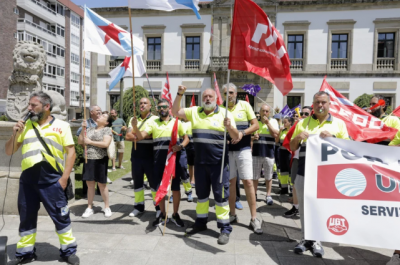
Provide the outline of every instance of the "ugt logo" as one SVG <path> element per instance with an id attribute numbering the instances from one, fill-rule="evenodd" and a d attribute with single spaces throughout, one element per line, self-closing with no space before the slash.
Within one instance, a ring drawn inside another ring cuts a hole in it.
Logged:
<path id="1" fill-rule="evenodd" d="M 252 38 L 252 41 L 259 44 L 262 36 L 263 35 L 268 33 L 268 28 L 269 26 L 264 24 L 258 23 L 255 31 Z M 265 40 L 266 45 L 269 46 L 276 42 L 277 36 L 276 34 L 269 34 L 269 35 Z M 271 32 L 274 32 L 272 26 L 271 28 Z"/>
<path id="2" fill-rule="evenodd" d="M 338 236 L 343 235 L 349 230 L 349 226 L 348 222 L 343 216 L 339 215 L 334 215 L 330 217 L 329 217 L 327 221 L 327 229 L 333 234 Z"/>

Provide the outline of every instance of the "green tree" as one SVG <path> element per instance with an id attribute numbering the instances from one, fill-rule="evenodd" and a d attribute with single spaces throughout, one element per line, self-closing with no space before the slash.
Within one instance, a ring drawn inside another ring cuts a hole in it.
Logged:
<path id="1" fill-rule="evenodd" d="M 123 119 L 127 122 L 129 122 L 129 120 L 133 115 L 133 88 L 131 87 L 127 89 L 126 89 L 123 94 Z M 136 115 L 140 115 L 139 114 L 140 109 L 139 102 L 141 98 L 145 97 L 149 98 L 149 94 L 148 91 L 141 86 L 135 86 L 135 99 L 136 111 Z M 120 100 L 119 100 L 114 104 L 113 108 L 117 110 L 119 113 L 120 107 Z M 154 105 L 153 101 L 150 97 L 150 100 L 153 106 L 152 107 L 152 113 L 156 113 L 156 109 Z"/>
<path id="2" fill-rule="evenodd" d="M 366 107 L 370 107 L 370 101 L 373 96 L 373 94 L 367 94 L 365 93 L 355 99 L 354 102 L 358 107 L 362 108 Z"/>
<path id="3" fill-rule="evenodd" d="M 82 146 L 78 144 L 78 137 L 74 135 L 73 138 L 75 146 L 76 157 L 74 165 L 74 167 L 76 170 L 83 161 L 84 163 L 84 151 Z"/>

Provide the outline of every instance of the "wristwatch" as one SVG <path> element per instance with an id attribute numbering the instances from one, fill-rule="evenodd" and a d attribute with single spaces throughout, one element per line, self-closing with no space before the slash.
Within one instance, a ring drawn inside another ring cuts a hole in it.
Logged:
<path id="1" fill-rule="evenodd" d="M 182 96 L 184 95 L 182 94 L 181 94 L 178 92 L 177 91 L 177 95 Z"/>
<path id="2" fill-rule="evenodd" d="M 184 148 L 184 146 L 182 144 L 179 145 L 181 148 L 182 151 Z"/>
<path id="3" fill-rule="evenodd" d="M 244 130 L 241 131 L 243 135 L 243 137 L 247 135 L 246 134 Z"/>

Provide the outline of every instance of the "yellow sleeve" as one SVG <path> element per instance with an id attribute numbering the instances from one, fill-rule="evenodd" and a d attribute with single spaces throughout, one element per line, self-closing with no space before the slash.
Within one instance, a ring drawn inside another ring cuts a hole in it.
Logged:
<path id="1" fill-rule="evenodd" d="M 150 121 L 147 122 L 150 122 L 146 125 L 143 126 L 145 127 L 143 131 L 145 131 L 148 135 L 152 135 L 153 133 L 153 127 L 155 123 L 155 121 L 154 120 Z"/>
<path id="2" fill-rule="evenodd" d="M 246 102 L 245 107 L 246 105 L 246 110 L 247 118 L 249 121 L 255 119 L 256 119 L 256 117 L 253 109 L 250 104 Z"/>
<path id="3" fill-rule="evenodd" d="M 400 144 L 400 120 L 397 118 L 396 118 L 392 120 L 392 123 L 390 127 L 392 127 L 396 129 L 398 129 L 398 131 L 395 136 L 389 144 L 389 146 L 396 146 Z"/>
<path id="4" fill-rule="evenodd" d="M 73 138 L 71 130 L 69 125 L 66 125 L 68 126 L 64 126 L 66 127 L 62 129 L 66 131 L 63 131 L 64 136 L 63 134 L 62 138 L 63 144 L 61 145 L 66 146 L 70 146 L 75 144 Z"/>
<path id="5" fill-rule="evenodd" d="M 341 124 L 340 126 L 340 130 L 338 135 L 336 135 L 337 138 L 349 140 L 350 139 L 347 129 L 346 125 L 344 121 L 340 120 L 341 121 L 340 124 Z"/>
<path id="6" fill-rule="evenodd" d="M 133 128 L 131 124 L 133 118 L 132 117 L 129 121 L 128 129 L 129 128 Z"/>
<path id="7" fill-rule="evenodd" d="M 228 111 L 228 116 L 226 117 L 230 118 L 231 124 L 234 128 L 237 128 L 236 125 L 235 121 L 231 113 L 231 112 Z"/>
<path id="8" fill-rule="evenodd" d="M 190 108 L 184 108 L 184 112 L 187 119 L 188 120 L 192 122 L 193 122 L 193 118 L 192 115 L 194 108 L 197 112 L 197 107 L 194 107 Z"/>
<path id="9" fill-rule="evenodd" d="M 178 134 L 181 138 L 182 137 L 185 135 L 186 135 L 186 131 L 181 121 L 179 119 L 178 122 Z"/>
<path id="10" fill-rule="evenodd" d="M 302 125 L 302 122 L 301 121 L 297 123 L 293 134 L 291 138 L 291 140 L 292 140 L 303 131 L 303 129 L 301 125 Z"/>

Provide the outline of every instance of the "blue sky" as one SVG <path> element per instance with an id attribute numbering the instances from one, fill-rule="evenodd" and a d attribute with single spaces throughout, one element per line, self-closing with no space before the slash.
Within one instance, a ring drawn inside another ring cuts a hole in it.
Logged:
<path id="1" fill-rule="evenodd" d="M 72 0 L 72 2 L 79 6 L 81 5 L 83 6 L 86 4 L 89 8 L 102 7 L 113 7 L 124 6 L 128 6 L 128 0 Z"/>

